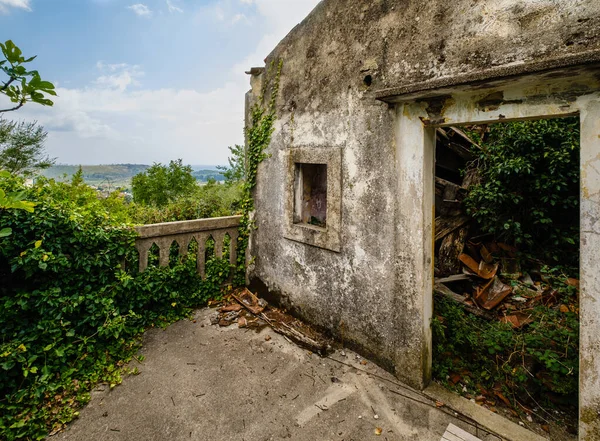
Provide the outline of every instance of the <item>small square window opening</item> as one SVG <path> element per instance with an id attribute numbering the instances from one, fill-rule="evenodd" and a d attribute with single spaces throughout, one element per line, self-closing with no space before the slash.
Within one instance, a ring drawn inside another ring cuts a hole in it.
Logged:
<path id="1" fill-rule="evenodd" d="M 311 225 L 322 228 L 326 228 L 327 222 L 327 164 L 322 164 L 296 163 L 294 185 L 294 223 Z"/>

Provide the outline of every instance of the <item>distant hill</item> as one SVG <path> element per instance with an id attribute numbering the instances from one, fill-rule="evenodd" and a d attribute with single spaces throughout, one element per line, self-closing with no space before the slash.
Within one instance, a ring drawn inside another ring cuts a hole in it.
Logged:
<path id="1" fill-rule="evenodd" d="M 111 189 L 122 188 L 129 189 L 131 186 L 131 178 L 137 174 L 146 171 L 150 166 L 143 164 L 112 164 L 108 165 L 82 165 L 83 175 L 85 182 L 89 185 L 97 187 L 101 189 Z M 68 165 L 63 164 L 53 166 L 43 171 L 41 175 L 58 180 L 65 179 L 70 179 L 73 174 L 79 169 L 80 165 Z M 216 166 L 194 165 L 192 166 L 194 177 L 200 182 L 207 182 L 210 178 L 220 181 L 224 180 L 222 174 L 217 170 Z"/>

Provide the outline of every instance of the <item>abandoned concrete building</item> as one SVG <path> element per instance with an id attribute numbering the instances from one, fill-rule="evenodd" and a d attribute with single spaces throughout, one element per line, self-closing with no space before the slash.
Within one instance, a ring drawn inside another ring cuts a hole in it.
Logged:
<path id="1" fill-rule="evenodd" d="M 251 286 L 385 367 L 414 388 L 424 388 L 431 379 L 431 332 L 433 273 L 434 148 L 436 127 L 572 115 L 581 117 L 581 217 L 580 440 L 600 440 L 600 245 L 600 5 L 597 0 L 468 0 L 419 2 L 406 0 L 325 0 L 280 42 L 266 60 L 267 67 L 274 59 L 283 62 L 277 106 L 277 121 L 267 157 L 260 166 L 256 191 L 256 227 L 251 242 L 252 263 L 247 273 Z M 247 107 L 260 97 L 262 84 L 272 79 L 273 71 L 253 68 Z"/>

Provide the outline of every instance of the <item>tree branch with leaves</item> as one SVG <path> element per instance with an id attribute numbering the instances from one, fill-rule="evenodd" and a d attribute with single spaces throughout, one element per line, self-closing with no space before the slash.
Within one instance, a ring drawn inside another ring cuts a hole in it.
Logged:
<path id="1" fill-rule="evenodd" d="M 33 61 L 37 56 L 26 58 L 22 55 L 22 52 L 10 39 L 4 43 L 0 43 L 0 48 L 5 59 L 0 61 L 0 69 L 6 74 L 8 78 L 0 83 L 0 94 L 6 95 L 15 106 L 4 109 L 0 109 L 0 113 L 8 112 L 17 110 L 24 106 L 27 102 L 34 102 L 46 106 L 51 106 L 55 103 L 46 96 L 56 96 L 55 87 L 53 83 L 42 80 L 40 74 L 35 70 L 28 70 L 25 65 Z"/>
<path id="2" fill-rule="evenodd" d="M 0 113 L 18 110 L 28 102 L 34 102 L 44 106 L 53 106 L 54 102 L 47 98 L 47 95 L 56 96 L 55 87 L 51 82 L 43 81 L 37 70 L 28 71 L 25 65 L 33 61 L 36 57 L 25 58 L 20 50 L 10 39 L 4 43 L 0 43 L 0 49 L 5 59 L 0 59 L 0 70 L 9 77 L 5 81 L 0 80 L 0 94 L 7 96 L 15 106 L 5 109 L 0 109 Z M 5 134 L 12 132 L 12 140 L 21 143 L 26 139 L 22 135 L 28 135 L 32 144 L 25 148 L 29 153 L 29 158 L 35 162 L 35 158 L 42 152 L 45 133 L 42 129 L 36 129 L 35 124 L 28 126 L 21 126 L 21 130 L 14 133 L 15 126 Z M 23 192 L 8 192 L 0 187 L 0 210 L 11 210 L 18 209 L 33 212 L 35 203 L 23 200 L 25 196 Z M 23 153 L 23 149 L 18 149 L 7 156 L 12 159 L 18 159 L 14 165 L 19 164 L 19 169 L 23 171 L 22 156 L 15 157 L 12 153 Z M 12 233 L 11 229 L 0 226 L 0 238 L 7 237 Z M 0 170 L 0 180 L 10 178 L 11 174 L 8 170 Z M 41 158 L 38 167 L 43 167 L 47 164 L 46 158 Z M 0 164 L 5 169 L 7 164 Z M 10 137 L 6 134 L 5 140 Z M 30 167 L 33 162 L 29 161 Z"/>

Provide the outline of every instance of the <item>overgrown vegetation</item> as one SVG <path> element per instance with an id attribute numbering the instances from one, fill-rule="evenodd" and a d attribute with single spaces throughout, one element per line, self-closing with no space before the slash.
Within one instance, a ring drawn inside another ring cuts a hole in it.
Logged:
<path id="1" fill-rule="evenodd" d="M 231 177 L 223 184 L 219 184 L 214 180 L 210 179 L 205 185 L 198 185 L 190 166 L 184 166 L 180 160 L 170 162 L 169 166 L 155 164 L 147 170 L 133 177 L 133 203 L 127 205 L 131 221 L 140 224 L 188 220 L 193 219 L 234 215 L 240 213 L 241 185 L 240 181 Z M 226 168 L 225 173 L 230 173 Z"/>
<path id="2" fill-rule="evenodd" d="M 578 263 L 579 231 L 579 118 L 552 119 L 495 124 L 489 127 L 480 149 L 475 152 L 478 156 L 476 164 L 481 182 L 470 187 L 465 203 L 468 212 L 477 222 L 482 232 L 492 234 L 499 240 L 518 246 L 520 250 L 552 263 L 576 267 Z"/>
<path id="3" fill-rule="evenodd" d="M 137 272 L 137 253 L 134 247 L 136 234 L 131 227 L 134 223 L 149 223 L 228 215 L 242 213 L 235 282 L 244 284 L 245 253 L 252 224 L 253 197 L 257 169 L 272 135 L 281 66 L 280 62 L 268 93 L 270 98 L 265 108 L 262 97 L 252 110 L 252 124 L 245 130 L 250 143 L 247 154 L 241 146 L 232 147 L 231 169 L 224 169 L 225 185 L 220 185 L 211 179 L 205 186 L 198 186 L 190 168 L 174 160 L 168 167 L 156 164 L 133 179 L 135 203 L 128 203 L 119 190 L 102 197 L 84 182 L 83 171 L 80 167 L 69 182 L 59 182 L 39 176 L 31 187 L 26 186 L 21 172 L 0 171 L 0 355 L 0 431 L 4 440 L 41 439 L 61 428 L 78 415 L 78 409 L 90 399 L 90 391 L 100 381 L 116 386 L 125 374 L 137 374 L 136 368 L 125 367 L 139 348 L 141 334 L 148 326 L 163 326 L 189 316 L 191 309 L 203 305 L 210 298 L 218 297 L 233 268 L 226 253 L 223 259 L 216 259 L 209 245 L 205 281 L 197 274 L 194 249 L 184 257 L 171 256 L 169 267 L 157 267 L 157 256 L 150 255 L 150 267 L 142 273 Z M 36 71 L 28 72 L 22 66 L 29 62 L 10 41 L 1 46 L 7 60 L 0 64 L 10 78 L 0 90 L 16 103 L 14 111 L 29 101 L 53 105 L 43 94 L 54 95 L 53 86 L 40 80 Z M 41 162 L 21 169 L 29 170 L 46 166 Z"/>
<path id="4" fill-rule="evenodd" d="M 488 262 L 498 261 L 500 265 L 499 276 L 512 286 L 512 296 L 498 308 L 491 312 L 491 319 L 480 318 L 465 310 L 464 306 L 446 298 L 436 297 L 433 330 L 434 376 L 441 382 L 470 397 L 483 396 L 489 401 L 504 401 L 514 410 L 531 414 L 531 408 L 537 408 L 542 420 L 555 420 L 557 415 L 544 413 L 544 408 L 562 406 L 576 415 L 578 391 L 579 334 L 578 299 L 579 227 L 579 119 L 571 118 L 503 123 L 485 127 L 472 127 L 468 134 L 477 140 L 477 146 L 472 149 L 477 158 L 468 168 L 467 173 L 476 172 L 474 182 L 468 189 L 464 204 L 474 221 L 466 248 L 472 249 L 487 244 L 498 244 L 510 253 L 510 259 L 493 255 Z M 507 275 L 505 265 L 513 265 L 517 273 Z M 469 284 L 467 298 L 473 297 Z"/>
<path id="5" fill-rule="evenodd" d="M 202 186 L 198 186 L 188 195 L 179 198 L 161 207 L 136 203 L 128 205 L 128 209 L 132 222 L 140 224 L 145 224 L 186 220 L 234 215 L 241 213 L 241 184 L 235 183 L 220 184 L 210 181 Z"/>
<path id="6" fill-rule="evenodd" d="M 478 318 L 454 302 L 442 299 L 436 302 L 436 316 L 433 321 L 434 347 L 434 375 L 443 381 L 465 386 L 473 396 L 483 394 L 482 390 L 490 391 L 499 390 L 513 401 L 517 400 L 524 404 L 531 405 L 531 396 L 543 399 L 545 404 L 556 402 L 576 404 L 578 385 L 578 334 L 577 293 L 575 288 L 566 284 L 564 275 L 547 273 L 548 283 L 557 288 L 557 305 L 570 305 L 563 309 L 540 304 L 530 312 L 532 321 L 525 329 L 513 329 L 510 324 Z M 452 374 L 458 374 L 460 380 L 454 381 L 450 378 Z"/>
<path id="7" fill-rule="evenodd" d="M 89 391 L 99 380 L 114 385 L 120 382 L 124 364 L 134 355 L 139 344 L 138 337 L 145 327 L 166 324 L 188 316 L 190 309 L 204 304 L 208 298 L 218 296 L 230 269 L 229 262 L 212 258 L 207 263 L 207 280 L 203 282 L 196 272 L 196 262 L 190 257 L 175 262 L 168 268 L 151 267 L 143 273 L 137 273 L 137 254 L 133 246 L 135 234 L 123 221 L 125 214 L 121 217 L 107 207 L 107 201 L 98 199 L 96 192 L 84 184 L 79 174 L 71 184 L 40 180 L 32 188 L 26 188 L 20 178 L 4 174 L 0 180 L 0 188 L 8 193 L 18 192 L 36 203 L 35 212 L 0 209 L 0 224 L 12 228 L 12 235 L 0 240 L 0 404 L 0 429 L 5 439 L 41 439 L 76 416 L 78 407 L 89 400 Z"/>
<path id="8" fill-rule="evenodd" d="M 265 149 L 269 146 L 274 128 L 274 123 L 276 119 L 276 100 L 278 95 L 280 78 L 283 61 L 272 62 L 266 74 L 271 82 L 265 81 L 261 96 L 251 109 L 251 124 L 245 128 L 247 143 L 246 153 L 239 149 L 231 149 L 234 161 L 230 161 L 232 176 L 239 175 L 243 168 L 242 193 L 241 201 L 242 217 L 238 240 L 237 270 L 234 282 L 242 286 L 245 282 L 246 254 L 251 231 L 255 227 L 252 219 L 254 210 L 254 203 L 253 192 L 256 185 L 258 166 L 267 156 Z M 266 96 L 269 103 L 264 103 Z"/>
<path id="9" fill-rule="evenodd" d="M 192 174 L 192 167 L 183 165 L 182 160 L 170 161 L 168 166 L 156 163 L 146 170 L 136 175 L 132 179 L 132 190 L 134 201 L 144 205 L 153 205 L 162 207 L 180 198 L 189 196 L 193 193 L 197 186 L 196 181 Z"/>
<path id="10" fill-rule="evenodd" d="M 42 80 L 38 71 L 27 71 L 26 66 L 36 58 L 36 56 L 25 58 L 20 50 L 10 39 L 4 43 L 0 43 L 0 49 L 4 59 L 0 60 L 0 69 L 7 77 L 0 86 L 0 95 L 6 96 L 15 106 L 8 108 L 0 109 L 0 113 L 10 112 L 18 110 L 28 102 L 33 102 L 45 106 L 53 106 L 53 102 L 45 95 L 56 96 L 55 87 L 52 83 Z M 31 212 L 35 204 L 24 199 L 24 192 L 18 191 L 10 191 L 0 188 L 0 210 L 16 209 Z M 11 137 L 15 130 L 12 123 L 3 123 L 5 133 L 0 135 L 0 142 L 10 145 L 15 139 Z M 12 229 L 0 223 L 0 239 L 12 235 Z M 29 159 L 41 151 L 34 140 L 34 149 L 30 151 Z M 0 178 L 4 178 L 9 172 L 0 168 Z M 15 156 L 11 152 L 8 157 Z M 43 143 L 43 139 L 38 140 Z"/>

